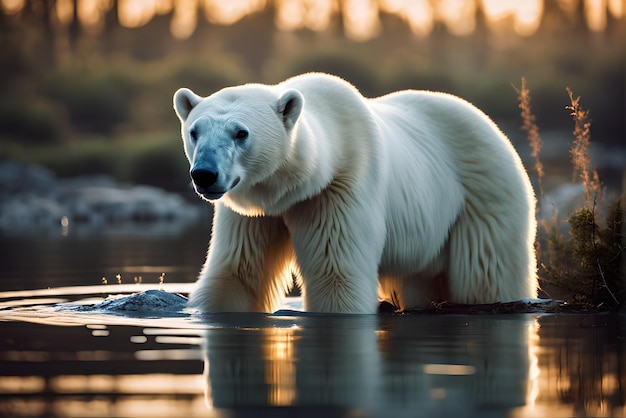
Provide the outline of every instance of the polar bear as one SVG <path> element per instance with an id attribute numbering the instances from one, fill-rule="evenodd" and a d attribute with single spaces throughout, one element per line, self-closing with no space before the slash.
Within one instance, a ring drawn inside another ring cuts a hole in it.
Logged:
<path id="1" fill-rule="evenodd" d="M 319 312 L 376 313 L 379 301 L 386 301 L 401 309 L 419 308 L 441 299 L 457 303 L 489 303 L 537 296 L 537 284 L 534 245 L 536 230 L 534 193 L 522 162 L 508 139 L 486 115 L 465 100 L 448 94 L 425 91 L 401 91 L 372 99 L 364 98 L 356 88 L 341 78 L 321 73 L 307 73 L 274 85 L 250 84 L 226 88 L 204 98 L 183 87 L 174 94 L 174 109 L 180 120 L 185 153 L 191 165 L 190 174 L 197 194 L 214 204 L 213 228 L 207 258 L 188 304 L 206 312 L 239 311 L 272 312 L 279 308 L 295 274 L 302 289 L 305 310 Z"/>

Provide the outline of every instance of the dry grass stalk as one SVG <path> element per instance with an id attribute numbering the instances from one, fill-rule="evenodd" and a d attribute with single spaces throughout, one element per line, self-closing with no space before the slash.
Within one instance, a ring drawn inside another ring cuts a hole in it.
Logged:
<path id="1" fill-rule="evenodd" d="M 579 177 L 584 187 L 586 203 L 587 208 L 591 207 L 592 195 L 601 199 L 601 185 L 597 171 L 595 169 L 591 174 L 591 159 L 589 155 L 590 135 L 590 130 L 591 122 L 589 118 L 589 111 L 582 108 L 580 104 L 580 97 L 574 97 L 572 90 L 568 87 L 566 88 L 570 101 L 571 105 L 565 107 L 570 110 L 575 124 L 573 133 L 574 137 L 570 151 L 572 162 L 574 166 L 574 180 Z"/>
<path id="2" fill-rule="evenodd" d="M 536 123 L 536 118 L 531 107 L 531 98 L 530 91 L 527 86 L 526 80 L 523 76 L 521 80 L 521 85 L 519 89 L 515 86 L 513 86 L 518 96 L 518 106 L 521 111 L 521 115 L 523 122 L 522 129 L 527 132 L 528 141 L 531 147 L 531 155 L 535 161 L 534 167 L 537 175 L 539 191 L 541 196 L 544 196 L 543 185 L 544 170 L 543 165 L 540 159 L 540 153 L 543 146 L 543 141 L 539 133 L 539 129 Z"/>

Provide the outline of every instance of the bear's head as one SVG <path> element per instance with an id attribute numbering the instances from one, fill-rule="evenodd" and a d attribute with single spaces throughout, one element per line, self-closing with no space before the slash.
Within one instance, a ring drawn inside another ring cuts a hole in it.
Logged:
<path id="1" fill-rule="evenodd" d="M 180 120 L 185 152 L 191 167 L 190 173 L 196 192 L 206 200 L 215 201 L 230 193 L 245 195 L 246 191 L 270 177 L 283 163 L 289 151 L 289 142 L 301 113 L 304 103 L 301 93 L 296 90 L 290 90 L 279 92 L 269 86 L 249 84 L 242 86 L 227 88 L 219 91 L 210 96 L 203 98 L 186 88 L 179 89 L 174 95 L 173 102 L 175 111 Z"/>

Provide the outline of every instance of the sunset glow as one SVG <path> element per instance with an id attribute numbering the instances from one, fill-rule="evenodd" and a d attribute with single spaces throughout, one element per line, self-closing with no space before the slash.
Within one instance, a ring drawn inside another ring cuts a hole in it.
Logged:
<path id="1" fill-rule="evenodd" d="M 528 0 L 523 2 L 516 0 L 482 0 L 482 9 L 485 14 L 488 24 L 495 26 L 502 22 L 506 24 L 512 19 L 514 29 L 517 34 L 524 36 L 529 36 L 536 32 L 540 24 L 543 13 L 543 0 Z"/>
<path id="2" fill-rule="evenodd" d="M 340 12 L 344 30 L 347 37 L 359 41 L 369 40 L 379 35 L 382 29 L 380 14 L 394 15 L 405 21 L 416 36 L 426 36 L 431 33 L 436 23 L 442 23 L 449 32 L 457 36 L 466 36 L 472 34 L 476 27 L 476 14 L 482 12 L 490 29 L 496 31 L 512 31 L 521 36 L 531 36 L 538 30 L 543 16 L 545 0 L 322 0 L 233 0 L 228 2 L 216 0 L 119 0 L 117 12 L 120 25 L 130 28 L 140 27 L 149 23 L 155 16 L 172 13 L 171 32 L 174 37 L 184 40 L 193 34 L 201 17 L 212 24 L 229 25 L 235 23 L 248 16 L 266 10 L 270 7 L 274 8 L 276 25 L 280 30 L 289 31 L 304 29 L 322 31 L 330 28 L 336 15 Z M 55 20 L 62 25 L 68 25 L 74 17 L 74 3 L 78 6 L 77 15 L 82 26 L 92 32 L 99 32 L 104 24 L 104 16 L 115 4 L 110 0 L 57 0 L 55 7 Z M 598 32 L 605 31 L 609 15 L 618 20 L 623 18 L 626 7 L 626 0 L 583 0 L 582 4 L 577 0 L 558 0 L 557 4 L 566 14 L 573 15 L 582 6 L 587 26 L 591 31 Z M 26 5 L 26 0 L 0 0 L 0 7 L 5 14 L 12 15 L 18 14 Z"/>
<path id="3" fill-rule="evenodd" d="M 21 11 L 25 5 L 25 0 L 2 0 L 0 4 L 1 4 L 3 11 L 7 14 L 11 15 L 17 13 Z"/>
<path id="4" fill-rule="evenodd" d="M 608 0 L 608 8 L 611 15 L 616 18 L 620 18 L 624 17 L 624 10 L 626 7 L 626 1 L 622 0 Z"/>
<path id="5" fill-rule="evenodd" d="M 172 19 L 170 29 L 174 37 L 178 39 L 185 39 L 192 35 L 196 28 L 197 22 L 197 7 L 196 0 L 177 0 Z"/>
<path id="6" fill-rule="evenodd" d="M 342 5 L 343 19 L 346 34 L 349 38 L 360 41 L 369 39 L 378 35 L 380 29 L 379 12 L 376 0 L 345 0 Z"/>
<path id="7" fill-rule="evenodd" d="M 606 10 L 607 6 L 606 4 L 606 0 L 585 0 L 584 4 L 585 14 L 586 19 L 588 27 L 593 31 L 598 32 L 602 31 L 606 26 Z"/>
<path id="8" fill-rule="evenodd" d="M 321 31 L 326 29 L 330 24 L 332 16 L 336 13 L 337 9 L 335 0 L 277 0 L 277 11 L 275 19 L 278 28 L 287 31 L 306 28 L 315 31 Z"/>
<path id="9" fill-rule="evenodd" d="M 264 356 L 266 360 L 266 383 L 270 386 L 270 390 L 268 394 L 268 404 L 275 406 L 287 406 L 292 405 L 296 397 L 296 362 L 294 342 L 295 338 L 294 333 L 294 328 L 273 328 L 264 330 L 266 340 L 266 344 L 263 346 Z"/>
<path id="10" fill-rule="evenodd" d="M 476 22 L 475 23 L 476 7 L 472 1 L 458 0 L 442 0 L 439 4 L 438 14 L 439 20 L 445 23 L 448 30 L 452 33 L 459 36 L 463 36 L 471 34 L 474 31 Z"/>
<path id="11" fill-rule="evenodd" d="M 407 22 L 413 34 L 421 37 L 430 34 L 434 26 L 435 20 L 435 11 L 428 0 L 418 0 L 414 1 L 408 0 L 382 0 L 382 10 L 386 12 L 400 17 Z"/>
<path id="12" fill-rule="evenodd" d="M 103 25 L 104 15 L 112 6 L 112 2 L 109 0 L 82 0 L 77 3 L 77 13 L 82 26 L 94 32 L 100 31 Z"/>
<path id="13" fill-rule="evenodd" d="M 141 3 L 131 0 L 119 0 L 118 5 L 119 11 L 118 15 L 121 25 L 130 28 L 143 26 L 149 22 L 155 15 L 157 11 L 158 0 L 149 0 Z"/>
<path id="14" fill-rule="evenodd" d="M 232 0 L 227 2 L 216 0 L 203 0 L 201 3 L 204 9 L 206 18 L 209 22 L 218 24 L 229 25 L 234 23 L 248 15 L 263 11 L 267 5 L 265 0 Z"/>

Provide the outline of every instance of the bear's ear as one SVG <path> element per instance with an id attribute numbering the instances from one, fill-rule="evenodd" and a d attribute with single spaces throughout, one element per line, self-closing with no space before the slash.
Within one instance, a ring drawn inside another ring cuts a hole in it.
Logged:
<path id="1" fill-rule="evenodd" d="M 184 122 L 187 118 L 192 109 L 203 99 L 194 93 L 189 89 L 185 88 L 181 88 L 175 92 L 173 99 L 174 110 L 181 121 Z"/>
<path id="2" fill-rule="evenodd" d="M 287 90 L 278 101 L 277 110 L 286 128 L 291 129 L 296 123 L 301 113 L 304 103 L 304 99 L 301 93 L 296 90 Z"/>

